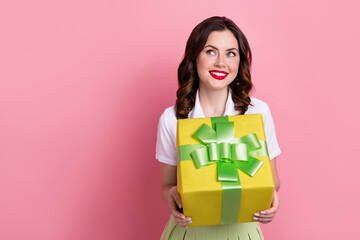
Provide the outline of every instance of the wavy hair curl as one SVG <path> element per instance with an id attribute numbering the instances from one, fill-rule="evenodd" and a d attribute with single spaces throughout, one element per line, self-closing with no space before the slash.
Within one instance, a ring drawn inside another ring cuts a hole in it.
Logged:
<path id="1" fill-rule="evenodd" d="M 196 60 L 203 49 L 210 33 L 214 31 L 220 31 L 229 30 L 232 32 L 238 43 L 240 55 L 240 61 L 237 75 L 234 81 L 229 86 L 232 92 L 232 98 L 235 105 L 235 110 L 239 110 L 241 115 L 246 112 L 251 101 L 249 94 L 253 87 L 250 70 L 252 59 L 251 51 L 246 37 L 236 24 L 231 20 L 225 17 L 214 16 L 203 21 L 194 28 L 187 42 L 184 57 L 178 68 L 178 83 L 177 98 L 175 106 L 176 115 L 177 119 L 181 119 L 188 118 L 189 112 L 193 109 L 195 102 L 196 92 L 199 86 L 199 79 L 196 68 Z"/>

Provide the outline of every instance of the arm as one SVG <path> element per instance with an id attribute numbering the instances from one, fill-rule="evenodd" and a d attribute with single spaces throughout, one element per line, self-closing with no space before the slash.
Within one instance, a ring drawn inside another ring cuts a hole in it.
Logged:
<path id="1" fill-rule="evenodd" d="M 276 156 L 275 158 L 271 160 L 271 165 L 274 181 L 275 185 L 275 189 L 278 193 L 280 186 L 280 180 L 278 176 L 276 164 Z"/>
<path id="2" fill-rule="evenodd" d="M 278 176 L 276 162 L 276 158 L 281 152 L 278 145 L 275 131 L 275 127 L 274 123 L 269 106 L 266 103 L 263 113 L 264 127 L 269 154 L 274 158 L 270 160 L 271 164 L 272 172 L 273 175 L 275 187 L 273 194 L 273 200 L 272 198 L 271 208 L 262 211 L 254 214 L 254 220 L 257 220 L 262 223 L 268 223 L 272 221 L 278 209 L 279 201 L 277 192 L 280 187 L 280 181 Z"/>
<path id="3" fill-rule="evenodd" d="M 276 164 L 276 156 L 275 158 L 271 160 L 271 164 L 272 170 L 275 186 L 275 188 L 272 201 L 271 208 L 254 214 L 254 220 L 257 220 L 262 223 L 268 223 L 272 221 L 278 209 L 279 203 L 279 198 L 277 192 L 279 190 L 280 186 L 280 182 L 277 171 Z"/>
<path id="4" fill-rule="evenodd" d="M 168 202 L 169 189 L 172 187 L 177 185 L 177 181 L 176 177 L 177 167 L 175 166 L 170 165 L 162 163 L 161 162 L 162 181 L 162 186 L 161 193 L 162 197 L 165 202 Z"/>
<path id="5" fill-rule="evenodd" d="M 162 163 L 161 165 L 162 177 L 162 185 L 161 194 L 164 201 L 168 203 L 169 207 L 174 218 L 177 224 L 182 227 L 186 229 L 187 225 L 191 223 L 191 218 L 185 216 L 177 210 L 177 205 L 180 210 L 182 207 L 180 196 L 177 190 L 177 167 L 175 166 L 170 165 Z"/>

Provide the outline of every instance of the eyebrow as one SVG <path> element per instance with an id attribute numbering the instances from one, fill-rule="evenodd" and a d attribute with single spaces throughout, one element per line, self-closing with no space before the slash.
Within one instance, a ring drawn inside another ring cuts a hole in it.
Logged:
<path id="1" fill-rule="evenodd" d="M 219 49 L 212 45 L 208 45 L 204 47 L 205 50 L 206 47 L 210 47 L 216 49 L 217 50 Z M 239 52 L 239 50 L 235 48 L 231 48 L 226 50 L 227 51 L 235 50 Z"/>

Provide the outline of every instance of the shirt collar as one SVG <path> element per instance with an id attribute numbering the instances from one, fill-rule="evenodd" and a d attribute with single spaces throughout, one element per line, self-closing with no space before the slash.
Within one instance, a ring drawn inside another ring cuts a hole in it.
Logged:
<path id="1" fill-rule="evenodd" d="M 199 97 L 199 89 L 197 89 L 195 103 L 194 107 L 189 113 L 188 118 L 205 118 L 202 108 L 200 104 Z M 225 111 L 223 116 L 231 116 L 239 114 L 237 113 L 239 112 L 235 110 L 235 106 L 233 101 L 232 98 L 231 90 L 229 90 L 228 93 L 228 97 L 226 102 Z"/>

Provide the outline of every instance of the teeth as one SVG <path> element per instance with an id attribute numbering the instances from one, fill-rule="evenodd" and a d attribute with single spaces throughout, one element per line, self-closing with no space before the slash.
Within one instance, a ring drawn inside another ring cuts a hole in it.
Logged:
<path id="1" fill-rule="evenodd" d="M 228 74 L 216 72 L 210 72 L 213 74 L 217 76 L 225 76 Z"/>

